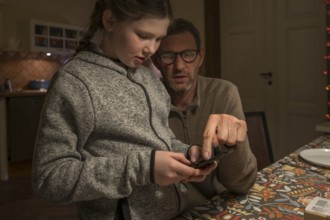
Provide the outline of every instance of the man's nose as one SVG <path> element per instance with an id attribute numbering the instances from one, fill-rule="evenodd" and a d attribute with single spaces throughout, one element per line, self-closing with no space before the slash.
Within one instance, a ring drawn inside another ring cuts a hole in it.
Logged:
<path id="1" fill-rule="evenodd" d="M 183 67 L 185 63 L 185 62 L 179 54 L 178 54 L 175 59 L 175 60 L 174 64 L 177 69 L 179 69 L 183 68 Z"/>

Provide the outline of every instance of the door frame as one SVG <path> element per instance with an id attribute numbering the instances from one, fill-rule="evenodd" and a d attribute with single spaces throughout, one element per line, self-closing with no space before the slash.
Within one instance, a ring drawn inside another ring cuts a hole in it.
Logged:
<path id="1" fill-rule="evenodd" d="M 205 51 L 204 66 L 200 69 L 205 70 L 204 76 L 210 77 L 221 78 L 221 55 L 220 40 L 221 42 L 220 35 L 220 12 L 219 8 L 220 2 L 219 0 L 204 0 L 204 15 L 205 37 Z"/>

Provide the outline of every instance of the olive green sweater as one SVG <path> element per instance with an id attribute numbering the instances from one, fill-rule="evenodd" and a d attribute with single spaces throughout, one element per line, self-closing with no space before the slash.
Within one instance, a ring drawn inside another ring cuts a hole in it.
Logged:
<path id="1" fill-rule="evenodd" d="M 172 104 L 169 121 L 170 127 L 178 139 L 187 144 L 203 144 L 203 134 L 208 118 L 210 114 L 227 114 L 232 115 L 240 119 L 244 119 L 244 115 L 238 90 L 235 85 L 228 81 L 220 79 L 198 76 L 197 89 L 197 93 L 193 102 L 185 112 L 181 111 Z M 230 191 L 237 193 L 246 193 L 254 183 L 257 171 L 257 165 L 255 157 L 251 151 L 249 145 L 247 138 L 246 141 L 238 146 L 237 150 L 219 161 L 216 171 L 209 175 L 205 181 L 201 183 L 193 183 L 193 185 L 203 197 L 209 198 L 224 190 L 223 185 Z"/>

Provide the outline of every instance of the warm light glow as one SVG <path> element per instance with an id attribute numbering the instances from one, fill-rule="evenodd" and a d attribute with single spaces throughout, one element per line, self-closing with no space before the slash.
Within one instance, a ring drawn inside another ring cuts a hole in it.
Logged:
<path id="1" fill-rule="evenodd" d="M 49 56 L 53 55 L 49 52 L 45 54 L 47 55 L 45 56 Z"/>
<path id="2" fill-rule="evenodd" d="M 330 119 L 330 115 L 328 114 L 326 114 L 325 116 L 329 121 Z"/>
<path id="3" fill-rule="evenodd" d="M 330 90 L 330 86 L 329 85 L 325 87 L 325 90 L 329 91 Z"/>
<path id="4" fill-rule="evenodd" d="M 324 75 L 328 75 L 328 71 L 326 70 L 324 70 L 323 73 Z"/>

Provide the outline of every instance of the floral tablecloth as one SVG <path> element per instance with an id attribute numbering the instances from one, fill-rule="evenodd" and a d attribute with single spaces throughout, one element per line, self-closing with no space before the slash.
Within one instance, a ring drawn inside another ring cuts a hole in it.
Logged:
<path id="1" fill-rule="evenodd" d="M 225 219 L 230 219 L 234 220 L 239 219 L 253 220 L 256 219 L 260 220 L 267 219 L 280 219 L 295 220 L 304 219 L 304 210 L 307 205 L 313 198 L 317 196 L 330 199 L 330 169 L 312 165 L 306 162 L 299 156 L 299 152 L 305 149 L 312 148 L 330 148 L 330 136 L 321 136 L 310 143 L 304 146 L 295 152 L 258 172 L 258 174 L 256 182 L 247 195 L 237 195 L 227 192 L 225 192 L 215 197 L 210 201 L 187 211 L 183 213 L 182 217 L 189 220 L 197 220 L 210 219 L 214 220 Z"/>

